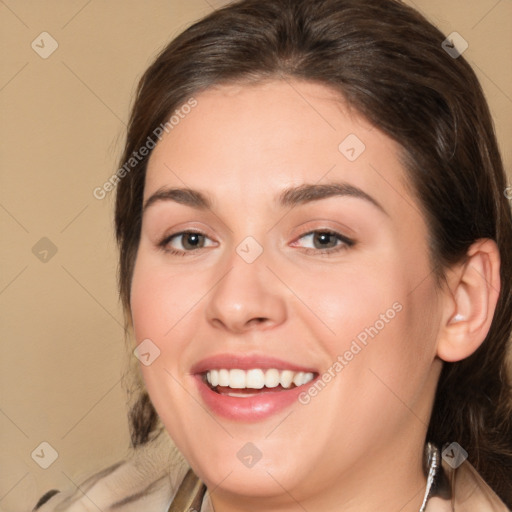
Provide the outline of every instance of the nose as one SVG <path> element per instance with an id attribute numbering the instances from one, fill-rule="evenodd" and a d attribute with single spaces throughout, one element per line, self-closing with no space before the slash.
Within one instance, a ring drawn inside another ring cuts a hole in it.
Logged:
<path id="1" fill-rule="evenodd" d="M 265 330 L 282 324 L 286 319 L 287 314 L 286 303 L 286 289 L 283 284 L 267 267 L 265 263 L 264 253 L 257 259 L 251 263 L 246 262 L 234 251 L 233 256 L 228 263 L 227 269 L 208 295 L 206 310 L 207 320 L 215 328 L 239 334 L 255 329 L 261 329 Z"/>

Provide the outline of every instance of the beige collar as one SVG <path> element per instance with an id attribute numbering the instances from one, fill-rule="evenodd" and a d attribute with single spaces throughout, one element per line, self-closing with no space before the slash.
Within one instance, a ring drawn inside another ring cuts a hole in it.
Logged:
<path id="1" fill-rule="evenodd" d="M 165 435 L 151 443 L 136 449 L 128 459 L 96 473 L 83 481 L 78 481 L 79 486 L 72 485 L 69 489 L 58 492 L 37 509 L 37 512 L 57 512 L 98 509 L 107 512 L 139 512 L 143 510 L 159 512 L 171 511 L 176 512 L 195 510 L 199 512 L 214 512 L 207 489 L 185 463 L 177 465 L 176 460 L 179 455 L 175 447 L 170 445 Z M 511 512 L 480 476 L 467 460 L 456 469 L 452 469 L 443 459 L 428 500 L 424 512 Z"/>

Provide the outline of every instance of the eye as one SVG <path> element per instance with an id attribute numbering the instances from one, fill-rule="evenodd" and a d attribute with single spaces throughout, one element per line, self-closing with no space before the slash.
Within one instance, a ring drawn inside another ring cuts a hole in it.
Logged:
<path id="1" fill-rule="evenodd" d="M 348 248 L 354 245 L 355 241 L 339 233 L 327 230 L 315 230 L 301 236 L 298 240 L 307 239 L 313 244 L 313 249 L 305 247 L 307 253 L 315 254 L 322 253 L 335 253 Z"/>
<path id="2" fill-rule="evenodd" d="M 158 245 L 165 251 L 177 255 L 184 255 L 189 252 L 206 247 L 205 242 L 208 238 L 205 234 L 193 231 L 185 231 L 177 233 L 165 237 Z"/>
<path id="3" fill-rule="evenodd" d="M 309 239 L 313 244 L 313 248 L 304 247 L 305 252 L 309 254 L 332 254 L 348 248 L 354 245 L 355 241 L 339 233 L 328 230 L 315 230 L 301 236 L 298 240 Z M 206 245 L 206 241 L 210 240 L 205 234 L 194 231 L 185 231 L 165 236 L 157 245 L 167 253 L 182 256 L 215 244 Z M 293 247 L 298 242 L 294 242 Z"/>

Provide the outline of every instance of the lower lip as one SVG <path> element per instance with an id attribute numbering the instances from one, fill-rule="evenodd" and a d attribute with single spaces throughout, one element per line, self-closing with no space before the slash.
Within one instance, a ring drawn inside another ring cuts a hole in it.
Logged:
<path id="1" fill-rule="evenodd" d="M 233 397 L 228 395 L 220 394 L 214 391 L 205 383 L 200 375 L 194 375 L 196 380 L 199 392 L 204 402 L 212 412 L 227 419 L 248 422 L 262 420 L 279 412 L 298 400 L 299 395 L 313 384 L 315 379 L 304 385 L 283 391 L 265 392 L 261 392 L 255 395 L 246 397 Z"/>

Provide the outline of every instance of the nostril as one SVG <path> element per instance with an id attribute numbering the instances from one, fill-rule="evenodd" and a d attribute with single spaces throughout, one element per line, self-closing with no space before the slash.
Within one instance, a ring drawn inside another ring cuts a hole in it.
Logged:
<path id="1" fill-rule="evenodd" d="M 252 319 L 246 323 L 249 325 L 254 322 L 255 323 L 259 324 L 263 323 L 268 320 L 267 319 L 263 317 L 260 317 Z"/>

